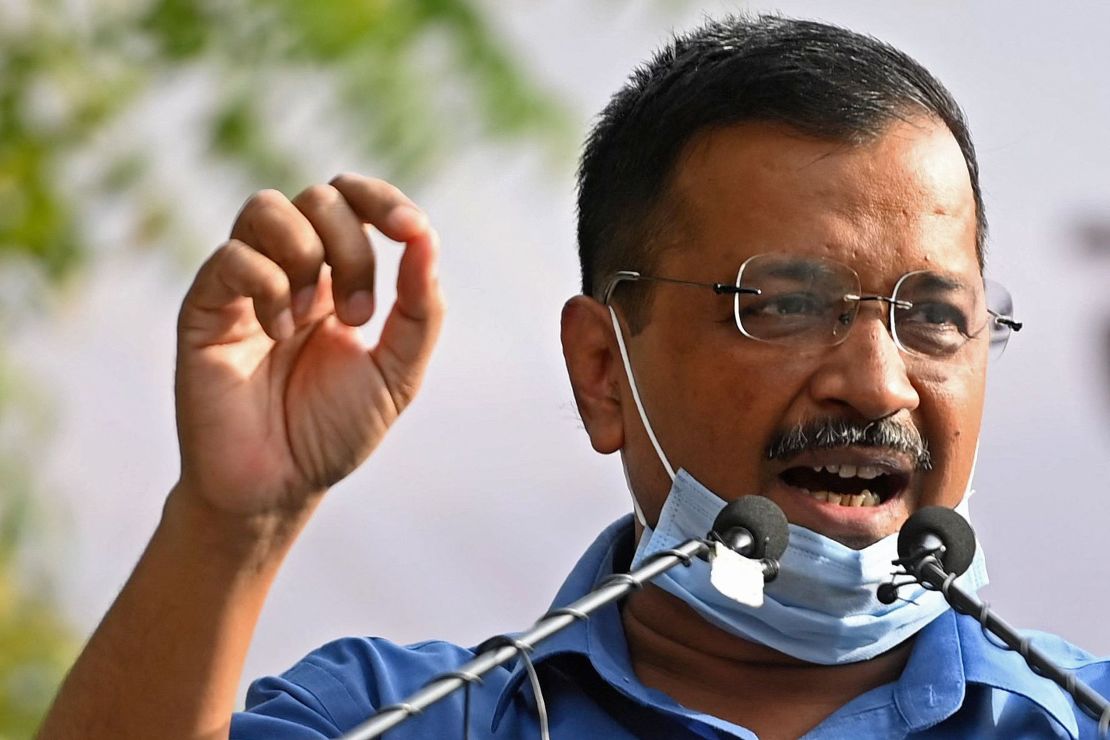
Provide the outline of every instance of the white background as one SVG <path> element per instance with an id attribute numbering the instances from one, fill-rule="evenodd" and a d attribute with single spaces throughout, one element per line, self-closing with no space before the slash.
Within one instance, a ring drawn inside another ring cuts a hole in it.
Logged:
<path id="1" fill-rule="evenodd" d="M 557 339 L 561 302 L 577 291 L 572 164 L 554 168 L 519 148 L 491 147 L 461 152 L 416 196 L 445 238 L 442 273 L 451 312 L 423 394 L 371 460 L 332 492 L 288 560 L 264 611 L 244 677 L 281 671 L 309 650 L 337 636 L 374 633 L 403 642 L 436 637 L 473 644 L 496 632 L 525 628 L 541 613 L 577 557 L 603 526 L 630 508 L 618 458 L 593 454 L 575 413 Z M 1109 3 L 815 2 L 774 5 L 786 14 L 824 19 L 877 35 L 911 53 L 944 80 L 967 111 L 977 144 L 992 234 L 989 273 L 1009 286 L 1027 325 L 992 372 L 972 513 L 993 574 L 986 596 L 1013 624 L 1056 631 L 1093 652 L 1110 653 L 1110 634 L 1104 628 L 1110 561 L 1105 554 L 1110 472 L 1110 259 L 1093 257 L 1076 242 L 1075 218 L 1110 213 L 1110 88 Z M 108 256 L 51 321 L 27 328 L 11 350 L 53 395 L 60 413 L 58 435 L 41 457 L 55 519 L 51 541 L 66 610 L 81 631 L 91 630 L 122 584 L 153 528 L 177 470 L 172 394 L 175 312 L 198 258 L 184 271 L 160 257 Z M 583 131 L 628 73 L 675 29 L 736 5 L 712 2 L 697 10 L 662 2 L 489 1 L 489 8 L 533 73 L 567 97 Z M 200 82 L 185 80 L 161 99 L 159 111 L 136 118 L 132 137 L 160 151 L 167 180 L 195 166 L 189 119 Z M 220 243 L 245 195 L 203 171 L 178 205 L 209 244 Z M 321 144 L 318 177 L 323 181 L 339 170 L 374 167 Z M 390 300 L 396 248 L 382 244 L 379 307 Z"/>

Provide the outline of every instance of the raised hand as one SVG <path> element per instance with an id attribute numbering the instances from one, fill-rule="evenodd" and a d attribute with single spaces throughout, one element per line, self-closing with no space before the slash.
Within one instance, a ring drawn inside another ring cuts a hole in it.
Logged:
<path id="1" fill-rule="evenodd" d="M 184 301 L 179 318 L 176 390 L 182 476 L 176 492 L 232 515 L 297 515 L 313 505 L 325 489 L 352 471 L 370 454 L 417 392 L 442 321 L 444 306 L 437 279 L 438 238 L 425 216 L 400 190 L 385 182 L 346 173 L 326 184 L 310 187 L 290 201 L 276 191 L 260 191 L 246 202 L 227 241 L 201 268 Z M 367 348 L 357 328 L 374 315 L 374 253 L 363 224 L 371 224 L 391 239 L 405 243 L 397 281 L 397 296 L 376 346 Z"/>

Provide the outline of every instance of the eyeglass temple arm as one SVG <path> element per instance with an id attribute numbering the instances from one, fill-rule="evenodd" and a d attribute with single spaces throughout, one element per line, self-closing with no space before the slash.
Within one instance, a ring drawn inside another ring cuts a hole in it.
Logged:
<path id="1" fill-rule="evenodd" d="M 1016 332 L 1021 330 L 1023 326 L 1023 322 L 1016 321 L 1012 317 L 999 314 L 993 311 L 988 311 L 994 318 L 996 322 L 1005 326 Z"/>
<path id="2" fill-rule="evenodd" d="M 744 288 L 734 285 L 723 283 L 708 283 L 671 278 L 644 275 L 635 271 L 618 271 L 612 277 L 604 294 L 603 303 L 608 304 L 612 294 L 618 284 L 625 281 L 646 281 L 663 282 L 698 287 L 705 287 L 712 288 L 715 293 L 734 295 L 740 294 L 761 295 L 761 290 L 753 288 Z"/>
<path id="3" fill-rule="evenodd" d="M 845 296 L 845 300 L 852 300 L 860 302 L 865 301 L 881 301 L 889 303 L 896 308 L 907 309 L 912 308 L 913 303 L 879 295 L 861 295 L 849 294 Z M 1023 323 L 1015 320 L 1011 317 L 997 313 L 988 309 L 988 313 L 993 316 L 996 322 L 1011 329 L 1016 332 L 1022 329 Z"/>

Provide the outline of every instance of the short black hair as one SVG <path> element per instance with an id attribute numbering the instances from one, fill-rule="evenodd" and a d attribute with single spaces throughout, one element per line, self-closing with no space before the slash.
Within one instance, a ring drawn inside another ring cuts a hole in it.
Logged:
<path id="1" fill-rule="evenodd" d="M 957 141 L 967 165 L 976 206 L 976 249 L 981 271 L 985 262 L 986 223 L 975 151 L 963 112 L 941 82 L 908 55 L 873 37 L 828 24 L 769 15 L 733 14 L 678 36 L 636 71 L 602 111 L 585 144 L 578 173 L 578 237 L 583 293 L 599 299 L 608 279 L 619 269 L 650 270 L 659 256 L 652 246 L 667 220 L 666 193 L 678 157 L 694 135 L 706 129 L 752 121 L 787 124 L 807 136 L 856 143 L 878 136 L 892 121 L 923 114 L 944 122 Z M 625 301 L 626 317 L 635 333 L 647 321 L 643 302 Z"/>

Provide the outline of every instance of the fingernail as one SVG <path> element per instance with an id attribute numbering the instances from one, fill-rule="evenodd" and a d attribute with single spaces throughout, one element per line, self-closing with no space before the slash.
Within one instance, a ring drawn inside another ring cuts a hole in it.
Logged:
<path id="1" fill-rule="evenodd" d="M 364 290 L 358 290 L 351 294 L 347 300 L 347 311 L 352 320 L 359 321 L 365 321 L 372 315 L 374 308 L 374 300 L 373 295 L 370 291 Z"/>
<path id="2" fill-rule="evenodd" d="M 274 320 L 273 330 L 278 340 L 286 340 L 293 336 L 295 329 L 295 324 L 290 309 L 287 308 L 282 310 Z"/>
<path id="3" fill-rule="evenodd" d="M 293 314 L 294 318 L 298 320 L 304 318 L 311 309 L 315 299 L 316 289 L 315 284 L 301 288 L 295 295 L 292 304 Z"/>

